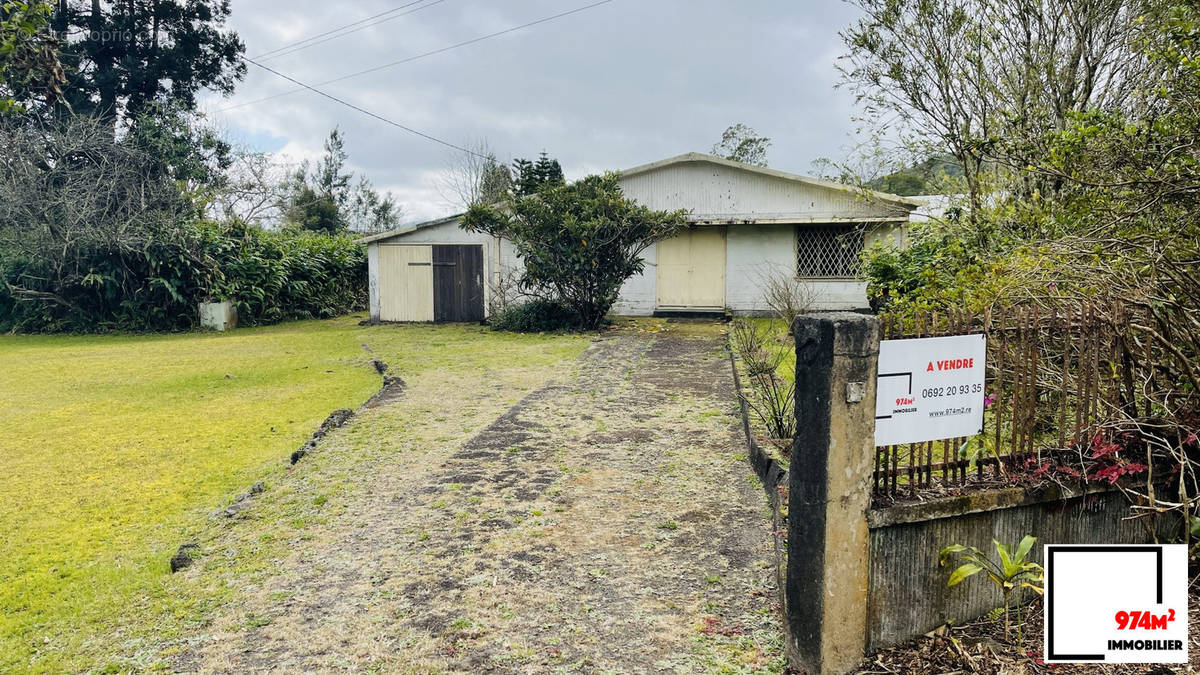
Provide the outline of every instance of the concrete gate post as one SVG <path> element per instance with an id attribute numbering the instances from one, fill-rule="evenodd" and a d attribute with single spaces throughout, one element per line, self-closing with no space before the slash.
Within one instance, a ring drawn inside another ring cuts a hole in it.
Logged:
<path id="1" fill-rule="evenodd" d="M 792 666 L 812 675 L 846 673 L 863 658 L 867 636 L 869 551 L 867 516 L 874 456 L 874 419 L 879 329 L 876 317 L 846 312 L 803 314 L 793 324 L 796 346 L 796 411 L 797 431 L 791 454 L 788 507 L 788 557 L 784 599 L 788 657 Z"/>

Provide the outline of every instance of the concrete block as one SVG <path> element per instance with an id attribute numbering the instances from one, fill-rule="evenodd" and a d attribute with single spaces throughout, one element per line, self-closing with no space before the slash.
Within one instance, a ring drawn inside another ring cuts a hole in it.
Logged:
<path id="1" fill-rule="evenodd" d="M 226 331 L 236 328 L 238 319 L 236 309 L 230 301 L 220 302 L 200 303 L 199 308 L 200 323 L 201 327 L 218 331 Z"/>

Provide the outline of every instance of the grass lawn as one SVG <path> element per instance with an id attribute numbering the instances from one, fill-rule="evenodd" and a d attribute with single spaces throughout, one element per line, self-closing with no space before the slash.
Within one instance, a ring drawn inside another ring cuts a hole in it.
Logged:
<path id="1" fill-rule="evenodd" d="M 131 632 L 155 630 L 151 612 L 195 611 L 196 598 L 188 598 L 186 608 L 171 610 L 178 590 L 167 565 L 175 549 L 205 527 L 212 513 L 256 481 L 284 472 L 288 456 L 334 408 L 359 406 L 380 386 L 370 362 L 381 357 L 402 378 L 433 370 L 450 372 L 485 369 L 499 357 L 548 366 L 579 353 L 585 338 L 499 335 L 476 326 L 358 326 L 361 315 L 328 321 L 301 322 L 229 333 L 134 336 L 0 336 L 0 551 L 0 672 L 84 670 L 103 666 Z"/>

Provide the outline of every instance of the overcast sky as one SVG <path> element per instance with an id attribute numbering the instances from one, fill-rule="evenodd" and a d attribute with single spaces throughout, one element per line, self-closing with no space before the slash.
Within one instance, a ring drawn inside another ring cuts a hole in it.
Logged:
<path id="1" fill-rule="evenodd" d="M 575 14 L 320 88 L 331 94 L 417 130 L 459 145 L 485 139 L 502 160 L 535 156 L 543 149 L 560 160 L 569 178 L 630 167 L 690 151 L 708 152 L 728 125 L 742 121 L 773 140 L 769 165 L 782 170 L 811 174 L 814 159 L 842 156 L 853 143 L 853 95 L 837 88 L 836 62 L 843 50 L 837 33 L 855 17 L 855 9 L 840 1 L 803 2 L 779 0 L 615 0 Z M 454 151 L 306 91 L 254 103 L 297 86 L 252 66 L 233 98 L 206 98 L 203 109 L 234 140 L 259 150 L 283 152 L 295 159 L 319 155 L 324 138 L 336 124 L 345 132 L 352 169 L 367 175 L 378 187 L 393 191 L 406 210 L 405 221 L 424 220 L 454 211 L 437 187 Z M 262 63 L 313 86 L 350 73 L 418 55 L 589 4 L 595 0 L 422 0 L 383 23 Z M 230 24 L 243 38 L 251 58 L 352 22 L 409 4 L 414 0 L 362 0 L 353 3 L 322 0 L 235 0 Z"/>

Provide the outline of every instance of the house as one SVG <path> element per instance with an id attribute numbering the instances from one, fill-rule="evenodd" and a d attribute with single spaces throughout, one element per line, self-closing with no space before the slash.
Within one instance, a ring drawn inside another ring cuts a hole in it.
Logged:
<path id="1" fill-rule="evenodd" d="M 743 316 L 767 312 L 761 288 L 764 275 L 783 273 L 800 278 L 810 287 L 816 309 L 855 309 L 867 306 L 864 281 L 857 279 L 859 251 L 874 241 L 888 237 L 902 245 L 910 213 L 919 204 L 903 197 L 865 192 L 843 185 L 696 153 L 691 153 L 621 171 L 619 182 L 627 197 L 656 210 L 688 210 L 690 225 L 686 232 L 646 249 L 644 272 L 626 281 L 612 313 L 622 315 L 727 311 Z M 461 214 L 367 237 L 371 318 L 384 321 L 476 321 L 485 318 L 491 297 L 522 265 L 510 242 L 482 233 L 468 233 L 459 228 Z"/>

